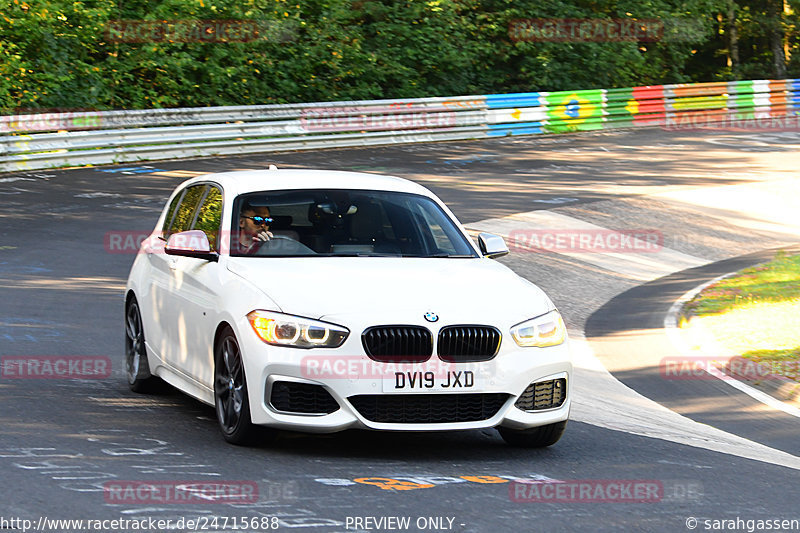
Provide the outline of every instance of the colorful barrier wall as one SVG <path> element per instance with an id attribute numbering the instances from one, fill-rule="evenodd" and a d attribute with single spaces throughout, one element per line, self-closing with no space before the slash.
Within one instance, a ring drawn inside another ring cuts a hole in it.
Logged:
<path id="1" fill-rule="evenodd" d="M 784 117 L 800 117 L 800 80 L 752 80 L 746 81 L 664 85 L 589 91 L 574 91 L 487 95 L 489 135 L 508 135 L 542 133 L 556 133 L 616 128 L 659 126 L 670 128 L 705 128 L 726 123 L 733 127 L 749 127 L 748 121 Z"/>
<path id="2" fill-rule="evenodd" d="M 66 166 L 249 153 L 473 139 L 512 135 L 530 135 L 621 128 L 661 126 L 668 129 L 720 127 L 759 129 L 765 120 L 772 120 L 770 128 L 796 127 L 800 111 L 800 79 L 677 84 L 626 88 L 393 100 L 226 107 L 0 115 L 0 172 Z"/>

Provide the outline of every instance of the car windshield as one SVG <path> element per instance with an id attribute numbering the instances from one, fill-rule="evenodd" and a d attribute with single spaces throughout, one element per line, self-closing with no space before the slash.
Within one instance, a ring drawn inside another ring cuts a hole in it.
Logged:
<path id="1" fill-rule="evenodd" d="M 231 256 L 390 256 L 413 257 L 477 257 L 476 253 L 452 219 L 431 199 L 420 195 L 396 192 L 361 190 L 290 190 L 252 193 L 239 196 L 234 203 L 233 231 L 231 237 Z M 266 231 L 271 234 L 271 238 L 261 242 L 259 235 Z"/>

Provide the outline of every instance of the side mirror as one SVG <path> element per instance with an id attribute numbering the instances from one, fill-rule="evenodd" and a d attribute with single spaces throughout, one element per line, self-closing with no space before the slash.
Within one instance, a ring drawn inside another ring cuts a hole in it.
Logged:
<path id="1" fill-rule="evenodd" d="M 219 255 L 211 249 L 207 235 L 203 231 L 197 230 L 191 230 L 172 234 L 169 238 L 164 249 L 167 255 L 190 257 L 215 262 L 219 260 Z"/>
<path id="2" fill-rule="evenodd" d="M 480 249 L 483 255 L 493 259 L 501 257 L 508 254 L 509 250 L 503 238 L 500 236 L 488 233 L 480 233 L 478 236 L 478 241 Z"/>

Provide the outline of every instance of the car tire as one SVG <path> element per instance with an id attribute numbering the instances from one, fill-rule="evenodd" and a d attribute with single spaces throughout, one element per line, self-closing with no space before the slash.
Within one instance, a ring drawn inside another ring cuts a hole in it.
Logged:
<path id="1" fill-rule="evenodd" d="M 564 432 L 568 421 L 564 421 L 524 430 L 514 430 L 506 428 L 497 428 L 500 434 L 507 444 L 518 447 L 535 448 L 547 447 L 554 444 L 560 439 Z"/>
<path id="2" fill-rule="evenodd" d="M 218 338 L 215 348 L 214 383 L 215 409 L 219 426 L 225 440 L 230 443 L 238 445 L 252 444 L 255 434 L 255 428 L 251 420 L 247 389 L 246 378 L 239 344 L 231 328 L 227 327 Z"/>
<path id="3" fill-rule="evenodd" d="M 152 391 L 156 378 L 151 375 L 148 361 L 141 313 L 136 298 L 132 297 L 126 306 L 125 319 L 125 364 L 127 380 L 130 388 L 133 392 L 143 393 Z"/>

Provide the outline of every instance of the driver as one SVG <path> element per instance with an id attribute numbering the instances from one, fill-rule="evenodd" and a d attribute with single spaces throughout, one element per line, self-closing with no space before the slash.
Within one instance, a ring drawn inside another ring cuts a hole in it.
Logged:
<path id="1" fill-rule="evenodd" d="M 252 206 L 247 203 L 242 206 L 239 221 L 239 231 L 238 242 L 241 252 L 247 253 L 255 250 L 254 246 L 263 242 L 268 241 L 273 238 L 273 234 L 269 230 L 269 225 L 274 221 L 270 216 L 269 206 Z"/>

